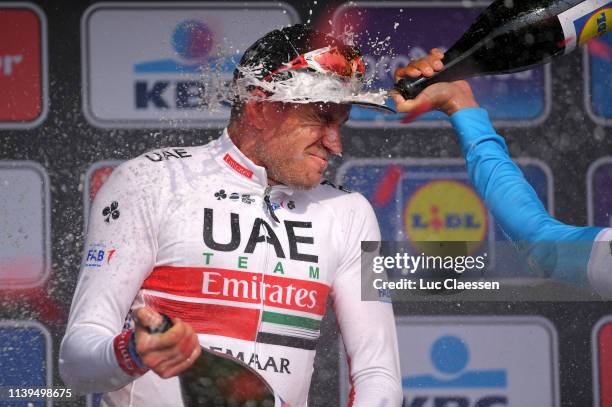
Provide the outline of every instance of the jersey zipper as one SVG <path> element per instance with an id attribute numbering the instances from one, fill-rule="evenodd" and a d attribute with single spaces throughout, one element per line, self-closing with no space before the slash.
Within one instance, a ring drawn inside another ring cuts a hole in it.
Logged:
<path id="1" fill-rule="evenodd" d="M 265 189 L 264 194 L 264 201 L 266 205 L 268 211 L 272 219 L 277 223 L 279 223 L 279 219 L 278 218 L 275 214 L 270 199 L 270 194 L 272 187 L 268 185 Z"/>
<path id="2" fill-rule="evenodd" d="M 265 277 L 268 266 L 270 253 L 270 244 L 265 244 L 265 248 L 263 265 L 261 273 L 260 298 L 261 303 L 259 319 L 257 329 L 257 334 L 254 343 L 254 353 L 258 355 L 259 342 L 257 341 L 257 337 L 261 329 L 263 320 L 263 314 L 265 311 Z M 279 220 L 275 214 L 270 199 L 270 195 L 272 187 L 268 185 L 264 191 L 264 200 L 267 209 L 274 222 L 279 223 Z M 266 228 L 265 232 L 267 237 L 268 233 Z M 259 227 L 262 228 L 263 224 Z"/>

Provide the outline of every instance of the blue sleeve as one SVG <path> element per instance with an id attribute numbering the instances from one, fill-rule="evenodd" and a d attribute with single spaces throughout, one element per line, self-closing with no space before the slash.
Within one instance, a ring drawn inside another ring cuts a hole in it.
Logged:
<path id="1" fill-rule="evenodd" d="M 524 177 L 522 172 L 509 156 L 505 141 L 493 128 L 485 109 L 478 108 L 461 109 L 451 116 L 451 121 L 458 135 L 462 152 L 466 161 L 468 174 L 475 188 L 502 229 L 519 247 L 525 254 L 549 275 L 565 280 L 577 281 L 585 279 L 587 266 L 594 240 L 602 228 L 570 226 L 558 221 L 549 215 L 534 190 Z"/>

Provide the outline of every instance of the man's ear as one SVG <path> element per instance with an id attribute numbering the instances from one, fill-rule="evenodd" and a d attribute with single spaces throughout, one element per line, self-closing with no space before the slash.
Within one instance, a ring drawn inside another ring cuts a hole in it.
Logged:
<path id="1" fill-rule="evenodd" d="M 257 129 L 262 130 L 267 127 L 267 120 L 265 116 L 265 106 L 266 102 L 262 102 L 258 100 L 254 99 L 252 100 L 246 100 L 244 107 L 244 111 L 247 119 L 249 123 Z M 266 95 L 262 90 L 257 88 L 251 91 L 251 93 L 255 97 L 263 99 Z"/>
<path id="2" fill-rule="evenodd" d="M 251 91 L 252 95 L 259 99 L 250 100 L 246 102 L 244 109 L 245 109 L 246 116 L 252 126 L 259 130 L 263 130 L 269 128 L 277 126 L 282 122 L 287 104 L 280 102 L 274 102 L 266 100 L 267 95 L 262 89 L 255 89 Z"/>

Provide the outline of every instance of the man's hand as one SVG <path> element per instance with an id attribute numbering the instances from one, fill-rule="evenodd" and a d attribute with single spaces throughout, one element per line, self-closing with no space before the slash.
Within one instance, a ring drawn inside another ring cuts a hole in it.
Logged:
<path id="1" fill-rule="evenodd" d="M 137 310 L 135 314 L 136 324 L 135 334 L 136 338 L 136 350 L 145 365 L 163 378 L 169 378 L 179 374 L 191 366 L 201 354 L 201 348 L 197 336 L 191 326 L 177 318 L 172 319 L 173 324 L 172 328 L 162 334 L 148 334 L 147 327 L 153 328 L 160 325 L 162 321 L 161 315 L 150 308 L 144 307 Z"/>
<path id="2" fill-rule="evenodd" d="M 392 97 L 396 104 L 396 110 L 400 112 L 414 113 L 421 114 L 433 110 L 439 110 L 450 116 L 459 110 L 464 108 L 479 107 L 473 95 L 470 85 L 465 81 L 454 81 L 456 82 L 438 83 L 434 84 L 428 87 L 424 90 L 414 99 L 406 100 L 398 93 L 393 92 Z M 395 80 L 397 81 L 404 77 L 417 78 L 421 76 L 430 77 L 434 75 L 434 73 L 443 69 L 443 64 L 441 61 L 444 55 L 440 50 L 435 48 L 430 51 L 430 54 L 425 57 L 412 62 L 404 68 L 398 68 L 395 72 Z"/>

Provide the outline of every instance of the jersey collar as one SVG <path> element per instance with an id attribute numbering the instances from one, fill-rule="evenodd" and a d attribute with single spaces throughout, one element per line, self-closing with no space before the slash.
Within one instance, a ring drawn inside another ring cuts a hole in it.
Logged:
<path id="1" fill-rule="evenodd" d="M 217 160 L 221 165 L 241 178 L 245 180 L 251 181 L 265 188 L 268 186 L 268 182 L 266 169 L 253 163 L 248 157 L 246 157 L 232 141 L 226 128 L 219 139 L 220 153 Z"/>

